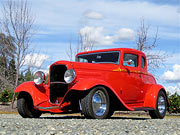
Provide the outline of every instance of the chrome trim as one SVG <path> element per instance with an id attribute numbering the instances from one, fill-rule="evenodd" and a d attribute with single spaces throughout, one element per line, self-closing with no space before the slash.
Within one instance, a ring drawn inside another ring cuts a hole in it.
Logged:
<path id="1" fill-rule="evenodd" d="M 82 110 L 81 101 L 79 99 L 79 106 L 81 112 Z"/>
<path id="2" fill-rule="evenodd" d="M 61 107 L 59 106 L 46 107 L 43 107 L 35 106 L 35 108 L 45 110 L 55 109 L 59 109 Z"/>
<path id="3" fill-rule="evenodd" d="M 58 84 L 59 83 L 63 84 L 67 84 L 69 83 L 61 82 L 50 82 L 50 84 Z"/>

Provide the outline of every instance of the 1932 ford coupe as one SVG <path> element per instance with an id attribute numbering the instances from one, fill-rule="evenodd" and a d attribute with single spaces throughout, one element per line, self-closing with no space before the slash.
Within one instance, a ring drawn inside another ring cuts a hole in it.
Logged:
<path id="1" fill-rule="evenodd" d="M 34 81 L 23 83 L 16 88 L 15 92 L 19 94 L 17 104 L 19 114 L 25 118 L 36 118 L 40 117 L 42 113 L 48 112 L 53 113 L 69 113 L 82 112 L 86 118 L 93 118 L 102 119 L 111 117 L 116 110 L 141 111 L 149 111 L 150 118 L 157 118 L 161 119 L 164 118 L 167 109 L 169 105 L 167 98 L 166 92 L 163 86 L 157 84 L 155 78 L 151 74 L 147 72 L 147 62 L 145 54 L 135 49 L 121 48 L 115 49 L 108 49 L 77 53 L 75 62 L 65 61 L 57 61 L 50 66 L 49 73 L 48 84 L 44 83 L 46 78 L 44 73 L 40 71 L 36 72 L 34 76 Z"/>

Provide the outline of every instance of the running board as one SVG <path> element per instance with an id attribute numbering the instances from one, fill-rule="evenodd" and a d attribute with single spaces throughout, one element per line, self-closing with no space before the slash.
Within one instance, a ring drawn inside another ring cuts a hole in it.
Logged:
<path id="1" fill-rule="evenodd" d="M 48 107 L 43 107 L 35 106 L 35 108 L 44 110 L 57 109 L 62 108 L 60 106 L 56 106 Z"/>
<path id="2" fill-rule="evenodd" d="M 141 107 L 139 108 L 134 108 L 134 111 L 145 111 L 154 110 L 154 108 L 146 107 Z"/>
<path id="3" fill-rule="evenodd" d="M 70 102 L 66 102 L 60 105 L 61 106 L 57 106 L 45 107 L 35 106 L 35 108 L 45 110 L 57 109 L 61 109 L 65 107 L 66 106 L 70 105 L 72 103 Z"/>

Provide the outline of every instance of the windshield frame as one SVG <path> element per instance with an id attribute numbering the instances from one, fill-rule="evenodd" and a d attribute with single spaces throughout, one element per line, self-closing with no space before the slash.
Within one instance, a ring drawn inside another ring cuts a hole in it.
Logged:
<path id="1" fill-rule="evenodd" d="M 94 64 L 114 64 L 119 65 L 120 63 L 120 55 L 121 55 L 120 51 L 106 51 L 102 52 L 90 53 L 89 53 L 77 55 L 76 58 L 76 62 L 79 62 L 81 61 L 78 61 L 78 56 L 88 55 L 99 54 L 106 53 L 110 53 L 117 52 L 119 55 L 118 59 L 118 63 L 110 62 L 101 62 L 91 63 Z M 81 62 L 82 63 L 86 63 L 86 62 Z M 87 64 L 88 63 L 89 63 L 88 61 Z"/>

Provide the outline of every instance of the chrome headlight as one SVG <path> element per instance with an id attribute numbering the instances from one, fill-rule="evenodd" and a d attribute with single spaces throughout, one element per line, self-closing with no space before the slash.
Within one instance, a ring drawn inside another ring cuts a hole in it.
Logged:
<path id="1" fill-rule="evenodd" d="M 39 85 L 45 82 L 46 78 L 44 73 L 41 71 L 37 71 L 34 75 L 34 80 L 35 84 Z"/>
<path id="2" fill-rule="evenodd" d="M 73 69 L 70 69 L 66 70 L 66 71 L 64 75 L 64 79 L 66 83 L 70 83 L 75 79 L 76 75 L 75 71 Z"/>

